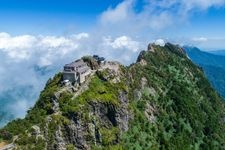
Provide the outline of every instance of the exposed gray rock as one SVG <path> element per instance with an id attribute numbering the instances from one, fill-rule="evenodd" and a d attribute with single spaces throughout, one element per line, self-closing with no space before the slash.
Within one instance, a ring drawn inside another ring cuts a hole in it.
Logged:
<path id="1" fill-rule="evenodd" d="M 136 100 L 140 100 L 142 96 L 142 94 L 139 90 L 135 89 L 134 92 L 134 99 Z"/>
<path id="2" fill-rule="evenodd" d="M 150 43 L 148 46 L 148 51 L 153 52 L 155 52 L 153 44 Z"/>
<path id="3" fill-rule="evenodd" d="M 120 92 L 119 96 L 118 98 L 120 102 L 120 106 L 118 107 L 113 106 L 115 105 L 110 105 L 97 102 L 91 102 L 90 104 L 92 107 L 93 116 L 94 114 L 98 119 L 99 117 L 100 122 L 98 123 L 103 124 L 107 127 L 113 126 L 115 127 L 119 127 L 119 129 L 123 132 L 128 130 L 128 123 L 129 121 L 132 117 L 129 112 L 128 109 L 128 101 L 129 103 L 128 97 L 126 92 Z"/>
<path id="4" fill-rule="evenodd" d="M 156 108 L 155 108 L 151 105 L 148 103 L 147 102 L 145 112 L 144 113 L 150 123 L 152 123 L 156 121 L 156 117 L 155 114 L 156 112 Z"/>
<path id="5" fill-rule="evenodd" d="M 141 80 L 141 88 L 144 89 L 144 87 L 148 86 L 147 85 L 148 80 L 144 77 L 142 77 Z"/>
<path id="6" fill-rule="evenodd" d="M 97 144 L 96 133 L 96 125 L 94 121 L 90 123 L 88 123 L 88 128 L 91 138 L 92 138 L 95 145 Z"/>
<path id="7" fill-rule="evenodd" d="M 63 134 L 61 130 L 61 126 L 58 126 L 58 130 L 56 131 L 55 136 L 56 146 L 57 150 L 66 150 L 66 143 L 63 137 Z"/>
<path id="8" fill-rule="evenodd" d="M 129 129 L 128 124 L 129 124 L 129 120 L 133 117 L 129 111 L 128 110 L 128 103 L 129 105 L 128 95 L 125 91 L 121 91 L 118 98 L 120 105 L 119 103 L 119 107 L 115 107 L 115 106 L 111 104 L 107 104 L 98 102 L 93 102 L 95 101 L 90 102 L 90 114 L 92 119 L 92 123 L 87 126 L 89 126 L 89 130 L 96 144 L 101 144 L 102 140 L 101 134 L 98 129 L 99 124 L 100 125 L 106 127 L 104 128 L 118 127 L 120 131 L 120 133 L 125 132 Z M 98 122 L 95 121 L 98 120 Z"/>
<path id="9" fill-rule="evenodd" d="M 54 112 L 55 113 L 59 112 L 59 106 L 58 99 L 54 98 L 52 98 L 53 103 L 53 107 L 52 108 Z"/>
<path id="10" fill-rule="evenodd" d="M 31 127 L 34 131 L 33 134 L 37 136 L 41 134 L 40 127 L 36 125 L 35 125 Z"/>
<path id="11" fill-rule="evenodd" d="M 129 121 L 132 117 L 129 112 L 128 109 L 128 105 L 129 101 L 128 98 L 127 93 L 123 92 L 120 92 L 119 98 L 120 102 L 120 106 L 116 112 L 116 121 L 121 132 L 125 132 L 130 128 L 128 127 Z"/>
<path id="12" fill-rule="evenodd" d="M 44 129 L 44 137 L 46 138 L 45 142 L 46 150 L 49 145 L 48 142 L 48 133 L 49 127 L 48 129 L 49 124 L 52 120 L 51 116 L 47 116 L 46 119 L 46 121 Z"/>
<path id="13" fill-rule="evenodd" d="M 146 66 L 147 65 L 147 61 L 143 59 L 141 59 L 139 63 L 142 65 L 140 66 Z"/>
<path id="14" fill-rule="evenodd" d="M 31 134 L 37 137 L 35 138 L 38 139 L 39 137 L 45 140 L 45 138 L 43 134 L 42 135 L 41 130 L 39 126 L 35 125 L 31 127 L 33 130 L 33 132 Z"/>
<path id="15" fill-rule="evenodd" d="M 91 148 L 87 145 L 86 140 L 84 134 L 85 132 L 86 134 L 87 127 L 84 125 L 82 125 L 80 120 L 78 118 L 76 121 L 72 120 L 70 125 L 66 126 L 65 127 L 66 141 L 69 143 L 71 143 L 78 149 L 86 150 Z"/>
<path id="16" fill-rule="evenodd" d="M 154 88 L 150 87 L 152 88 L 148 88 L 149 94 L 152 96 L 156 96 L 156 92 Z"/>
<path id="17" fill-rule="evenodd" d="M 116 126 L 115 117 L 115 113 L 114 109 L 115 110 L 113 105 L 108 105 L 103 103 L 92 101 L 91 103 L 90 101 L 90 106 L 91 106 L 90 110 L 96 118 L 97 119 L 99 120 L 99 124 L 105 124 L 107 127 L 112 126 Z"/>

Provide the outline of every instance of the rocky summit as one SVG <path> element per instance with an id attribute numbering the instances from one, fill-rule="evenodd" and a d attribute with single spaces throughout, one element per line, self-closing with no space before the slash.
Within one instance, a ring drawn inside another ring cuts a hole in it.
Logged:
<path id="1" fill-rule="evenodd" d="M 125 67 L 118 62 L 109 61 L 99 62 L 92 56 L 86 56 L 81 58 L 91 70 L 84 82 L 76 85 L 68 80 L 63 81 L 63 73 L 56 74 L 54 78 L 50 79 L 41 93 L 34 107 L 29 110 L 25 118 L 12 121 L 0 130 L 0 143 L 4 143 L 3 149 L 32 150 L 69 150 L 80 149 L 84 150 L 95 149 L 123 149 L 128 150 L 132 149 L 136 150 L 147 149 L 171 149 L 175 150 L 188 149 L 225 149 L 225 113 L 224 102 L 211 86 L 203 73 L 202 69 L 192 63 L 188 58 L 184 50 L 177 45 L 168 43 L 163 46 L 153 44 L 149 45 L 147 50 L 141 52 L 137 59 L 137 62 Z"/>

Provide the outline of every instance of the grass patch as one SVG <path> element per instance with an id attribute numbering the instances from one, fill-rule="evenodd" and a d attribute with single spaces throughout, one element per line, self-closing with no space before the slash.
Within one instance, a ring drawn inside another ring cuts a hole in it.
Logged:
<path id="1" fill-rule="evenodd" d="M 118 98 L 120 89 L 121 90 L 124 90 L 125 88 L 126 87 L 122 84 L 124 83 L 119 83 L 115 84 L 105 81 L 102 80 L 96 76 L 94 76 L 89 85 L 89 89 L 81 94 L 81 95 L 76 98 L 80 103 L 80 104 L 84 104 L 87 102 L 92 101 L 96 101 L 106 103 L 110 103 L 116 106 L 120 105 L 119 104 Z"/>

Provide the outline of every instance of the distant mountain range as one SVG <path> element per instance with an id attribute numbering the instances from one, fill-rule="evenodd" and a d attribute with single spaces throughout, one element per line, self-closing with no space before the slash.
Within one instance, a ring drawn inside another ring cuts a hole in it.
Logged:
<path id="1" fill-rule="evenodd" d="M 225 56 L 225 50 L 217 50 L 215 51 L 209 51 L 209 53 L 213 53 L 212 54 Z"/>
<path id="2" fill-rule="evenodd" d="M 225 98 L 225 51 L 217 51 L 205 52 L 195 47 L 191 47 L 185 46 L 184 48 L 186 51 L 191 60 L 198 65 L 203 69 L 207 77 L 211 83 L 213 87 L 217 90 L 219 94 Z"/>

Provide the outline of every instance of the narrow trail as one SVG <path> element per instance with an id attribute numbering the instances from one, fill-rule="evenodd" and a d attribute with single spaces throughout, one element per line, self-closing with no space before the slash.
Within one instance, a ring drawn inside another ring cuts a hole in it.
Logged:
<path id="1" fill-rule="evenodd" d="M 9 144 L 8 144 L 4 142 L 0 143 L 0 150 L 12 150 L 17 146 L 14 144 L 15 140 L 19 137 L 15 136 L 13 139 L 13 142 Z"/>
<path id="2" fill-rule="evenodd" d="M 11 143 L 11 144 L 6 145 L 2 147 L 0 147 L 0 150 L 11 150 L 15 148 L 15 144 Z"/>
<path id="3" fill-rule="evenodd" d="M 0 142 L 0 149 L 4 147 L 4 146 L 8 144 L 4 142 Z"/>

